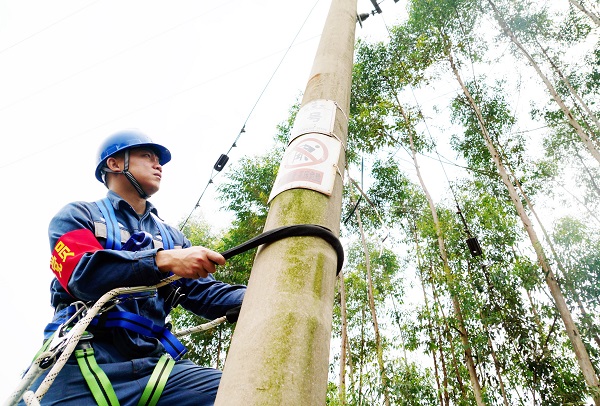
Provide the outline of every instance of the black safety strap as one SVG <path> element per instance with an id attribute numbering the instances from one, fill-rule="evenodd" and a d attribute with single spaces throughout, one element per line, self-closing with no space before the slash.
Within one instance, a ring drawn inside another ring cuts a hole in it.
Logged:
<path id="1" fill-rule="evenodd" d="M 284 226 L 267 231 L 233 248 L 221 253 L 226 260 L 234 256 L 264 244 L 271 243 L 289 237 L 294 237 L 309 236 L 322 238 L 334 248 L 337 258 L 337 273 L 338 275 L 343 265 L 344 257 L 344 252 L 341 243 L 335 234 L 334 234 L 327 228 L 319 225 L 309 224 L 300 224 L 294 225 Z"/>

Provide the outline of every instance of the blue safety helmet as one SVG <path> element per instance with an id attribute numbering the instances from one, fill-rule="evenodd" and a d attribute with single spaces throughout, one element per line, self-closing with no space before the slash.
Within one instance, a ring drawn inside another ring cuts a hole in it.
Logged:
<path id="1" fill-rule="evenodd" d="M 171 154 L 169 150 L 163 146 L 155 143 L 146 135 L 138 130 L 132 129 L 128 129 L 113 134 L 106 139 L 101 145 L 98 151 L 98 156 L 95 176 L 100 182 L 104 183 L 103 174 L 103 169 L 106 164 L 106 160 L 118 152 L 126 150 L 135 147 L 150 147 L 155 151 L 158 156 L 160 165 L 168 163 L 171 159 Z"/>

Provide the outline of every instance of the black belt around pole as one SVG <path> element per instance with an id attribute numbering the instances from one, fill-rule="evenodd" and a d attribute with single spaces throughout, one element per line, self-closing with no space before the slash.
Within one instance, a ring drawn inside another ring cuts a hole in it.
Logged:
<path id="1" fill-rule="evenodd" d="M 234 256 L 264 244 L 271 243 L 289 237 L 298 237 L 305 236 L 318 237 L 323 239 L 330 244 L 336 253 L 337 259 L 337 269 L 336 274 L 338 274 L 342 268 L 344 259 L 344 252 L 341 243 L 335 234 L 334 234 L 327 228 L 319 225 L 309 224 L 300 224 L 296 225 L 284 226 L 267 231 L 235 247 L 221 253 L 226 260 Z"/>

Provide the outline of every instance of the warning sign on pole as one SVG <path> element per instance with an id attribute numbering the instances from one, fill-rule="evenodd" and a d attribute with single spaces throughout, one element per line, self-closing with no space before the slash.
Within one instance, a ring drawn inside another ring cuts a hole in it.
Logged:
<path id="1" fill-rule="evenodd" d="M 269 202 L 276 196 L 283 191 L 295 188 L 311 189 L 327 195 L 331 195 L 335 181 L 337 166 L 341 151 L 341 143 L 335 138 L 318 133 L 312 133 L 295 138 L 288 147 L 283 157 L 275 183 L 269 198 Z"/>

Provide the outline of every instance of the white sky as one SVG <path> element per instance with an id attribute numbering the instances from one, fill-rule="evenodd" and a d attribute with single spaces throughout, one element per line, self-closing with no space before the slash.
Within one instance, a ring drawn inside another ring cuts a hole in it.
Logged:
<path id="1" fill-rule="evenodd" d="M 49 304 L 49 283 L 53 276 L 48 267 L 49 251 L 46 228 L 50 219 L 64 204 L 76 200 L 97 200 L 105 195 L 105 189 L 93 176 L 97 146 L 106 135 L 124 128 L 137 127 L 170 149 L 174 159 L 164 169 L 162 189 L 152 200 L 165 220 L 174 225 L 189 214 L 210 177 L 212 166 L 221 153 L 227 152 L 279 62 L 316 2 L 283 0 L 166 1 L 146 0 L 58 0 L 0 0 L 0 140 L 4 152 L 0 167 L 2 227 L 0 242 L 6 254 L 0 278 L 0 310 L 4 327 L 0 342 L 4 357 L 0 371 L 0 402 L 14 390 L 18 378 L 41 344 L 42 330 L 53 314 Z M 287 110 L 304 90 L 330 1 L 320 0 L 249 120 L 245 132 L 230 155 L 230 165 L 242 156 L 261 152 L 270 143 L 277 124 L 287 118 Z M 373 39 L 385 36 L 384 20 L 391 25 L 404 10 L 402 3 L 386 0 L 380 5 L 385 14 L 369 18 L 356 34 Z M 202 200 L 200 211 L 213 220 L 220 205 L 212 203 L 216 186 L 211 186 Z M 359 13 L 373 10 L 369 0 L 359 0 Z"/>

